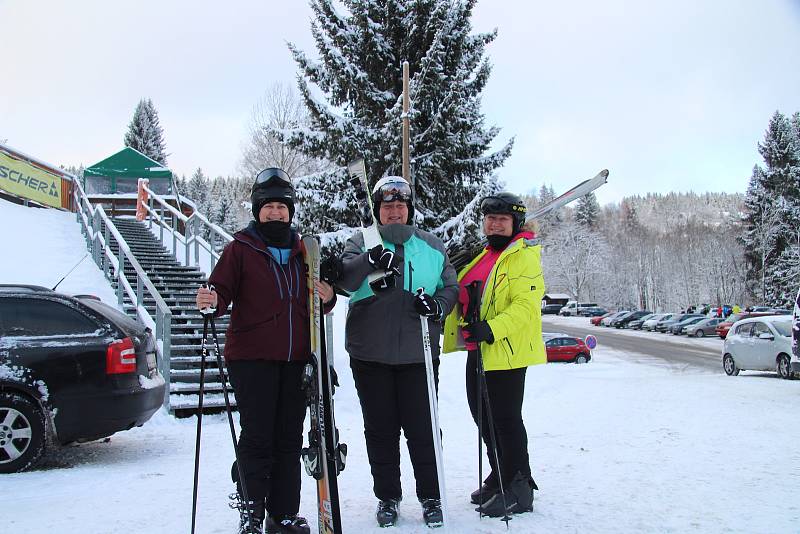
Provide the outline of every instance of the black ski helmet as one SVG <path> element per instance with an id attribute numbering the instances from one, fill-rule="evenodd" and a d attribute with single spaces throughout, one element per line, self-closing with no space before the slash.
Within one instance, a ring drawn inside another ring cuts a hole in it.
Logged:
<path id="1" fill-rule="evenodd" d="M 527 210 L 526 206 L 520 197 L 510 192 L 501 192 L 494 195 L 485 197 L 481 202 L 480 206 L 480 210 L 483 215 L 492 214 L 510 214 L 513 218 L 513 224 L 512 235 L 517 234 L 525 222 Z"/>
<path id="2" fill-rule="evenodd" d="M 259 221 L 259 213 L 264 204 L 271 201 L 276 201 L 286 204 L 289 210 L 290 221 L 293 217 L 295 209 L 294 205 L 295 195 L 294 188 L 287 173 L 279 168 L 272 167 L 263 170 L 258 173 L 252 187 L 251 194 L 251 205 L 253 215 L 256 221 Z"/>
<path id="3" fill-rule="evenodd" d="M 379 216 L 380 206 L 381 202 L 389 202 L 398 200 L 405 202 L 408 207 L 409 216 L 405 224 L 412 224 L 414 216 L 413 197 L 412 191 L 410 185 L 403 177 L 397 176 L 385 176 L 378 181 L 373 188 L 372 197 L 373 209 L 376 215 L 376 219 L 380 220 Z"/>

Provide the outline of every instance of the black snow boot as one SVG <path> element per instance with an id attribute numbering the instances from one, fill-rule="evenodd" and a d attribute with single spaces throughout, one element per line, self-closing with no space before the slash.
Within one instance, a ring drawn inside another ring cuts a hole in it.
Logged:
<path id="1" fill-rule="evenodd" d="M 499 492 L 499 485 L 493 471 L 484 481 L 481 487 L 472 492 L 470 496 L 470 500 L 474 504 L 480 505 L 486 502 Z"/>
<path id="2" fill-rule="evenodd" d="M 517 514 L 532 511 L 533 507 L 534 493 L 534 489 L 538 489 L 534 481 L 530 476 L 517 472 L 509 485 L 505 487 L 505 511 L 503 507 L 503 496 L 499 491 L 483 505 L 475 509 L 488 517 L 502 517 L 507 514 Z"/>
<path id="3" fill-rule="evenodd" d="M 240 515 L 240 520 L 238 534 L 263 534 L 263 523 L 265 516 L 265 506 L 263 501 L 257 502 L 250 501 L 246 505 L 237 492 L 230 495 L 231 501 L 230 506 L 238 510 Z M 250 513 L 248 515 L 248 508 Z"/>
<path id="4" fill-rule="evenodd" d="M 395 525 L 398 517 L 398 509 L 399 499 L 388 499 L 379 501 L 376 513 L 376 518 L 377 522 L 380 527 L 389 527 Z"/>
<path id="5" fill-rule="evenodd" d="M 430 528 L 435 528 L 443 526 L 443 514 L 440 499 L 429 498 L 427 499 L 420 499 L 422 506 L 424 523 Z"/>
<path id="6" fill-rule="evenodd" d="M 266 528 L 265 532 L 269 534 L 310 534 L 310 528 L 305 518 L 296 515 L 281 515 L 268 517 L 266 521 Z"/>

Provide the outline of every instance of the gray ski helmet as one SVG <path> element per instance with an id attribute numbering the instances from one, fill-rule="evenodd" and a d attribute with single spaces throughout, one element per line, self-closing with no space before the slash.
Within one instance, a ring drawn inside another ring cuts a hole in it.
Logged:
<path id="1" fill-rule="evenodd" d="M 259 221 L 259 213 L 264 204 L 271 201 L 276 201 L 286 204 L 289 210 L 290 221 L 293 218 L 294 212 L 295 191 L 290 179 L 286 172 L 279 168 L 272 167 L 263 170 L 259 172 L 253 184 L 251 192 L 251 205 L 253 215 L 256 221 Z"/>
<path id="2" fill-rule="evenodd" d="M 510 214 L 513 218 L 513 224 L 512 235 L 518 233 L 525 222 L 527 208 L 520 197 L 510 192 L 500 192 L 498 194 L 486 197 L 481 201 L 480 210 L 483 215 L 492 214 Z"/>
<path id="3" fill-rule="evenodd" d="M 380 203 L 385 201 L 388 202 L 399 200 L 405 202 L 408 207 L 409 215 L 406 224 L 411 224 L 414 216 L 413 197 L 412 191 L 410 185 L 403 177 L 397 176 L 385 176 L 378 181 L 373 188 L 372 194 L 373 208 L 377 219 L 379 220 Z"/>

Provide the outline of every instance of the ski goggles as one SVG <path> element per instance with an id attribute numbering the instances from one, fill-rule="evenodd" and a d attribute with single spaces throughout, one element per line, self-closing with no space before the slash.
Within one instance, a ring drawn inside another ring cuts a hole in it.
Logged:
<path id="1" fill-rule="evenodd" d="M 528 211 L 526 207 L 510 203 L 503 199 L 498 197 L 494 197 L 490 196 L 483 199 L 480 205 L 480 210 L 482 214 L 524 214 Z"/>
<path id="2" fill-rule="evenodd" d="M 377 190 L 373 193 L 373 202 L 388 202 L 397 201 L 410 202 L 412 199 L 412 193 L 409 184 L 403 181 L 397 181 L 384 184 Z"/>
<path id="3" fill-rule="evenodd" d="M 264 185 L 274 185 L 291 186 L 291 181 L 287 173 L 281 169 L 272 167 L 262 170 L 257 176 L 253 187 L 255 188 Z"/>

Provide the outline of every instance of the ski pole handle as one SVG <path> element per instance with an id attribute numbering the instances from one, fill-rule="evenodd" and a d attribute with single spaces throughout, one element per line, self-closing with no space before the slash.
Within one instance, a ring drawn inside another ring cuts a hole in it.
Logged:
<path id="1" fill-rule="evenodd" d="M 198 309 L 202 315 L 210 315 L 216 312 L 216 305 L 211 305 Z M 209 290 L 210 293 L 215 291 L 214 285 L 210 285 L 206 282 L 202 283 L 202 288 Z"/>

